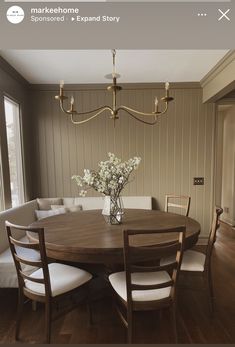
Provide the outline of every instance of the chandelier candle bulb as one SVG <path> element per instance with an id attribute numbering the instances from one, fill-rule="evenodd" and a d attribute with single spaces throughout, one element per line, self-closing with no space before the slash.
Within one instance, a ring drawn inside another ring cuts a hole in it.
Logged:
<path id="1" fill-rule="evenodd" d="M 63 92 L 64 82 L 62 79 L 60 82 L 60 95 L 58 96 L 63 97 Z"/>
<path id="2" fill-rule="evenodd" d="M 155 97 L 155 113 L 158 112 L 158 104 L 159 102 L 157 97 Z"/>
<path id="3" fill-rule="evenodd" d="M 169 94 L 169 88 L 170 86 L 169 82 L 166 82 L 165 85 L 166 95 L 168 98 Z"/>
<path id="4" fill-rule="evenodd" d="M 113 75 L 112 73 L 113 77 L 114 78 L 116 74 L 115 57 L 116 55 L 116 50 L 114 49 L 111 50 L 111 51 L 113 58 Z"/>
<path id="5" fill-rule="evenodd" d="M 107 87 L 107 90 L 112 93 L 112 106 L 108 105 L 103 105 L 95 109 L 89 110 L 85 112 L 77 112 L 74 108 L 74 100 L 73 96 L 70 100 L 70 109 L 65 109 L 64 101 L 69 98 L 63 94 L 64 81 L 60 81 L 60 94 L 54 97 L 57 100 L 59 100 L 60 107 L 62 111 L 66 114 L 70 115 L 71 121 L 74 124 L 83 124 L 97 117 L 107 110 L 111 115 L 111 119 L 115 122 L 118 118 L 119 112 L 124 112 L 137 121 L 149 125 L 153 125 L 157 123 L 157 117 L 166 113 L 168 109 L 168 104 L 175 99 L 169 96 L 169 84 L 167 81 L 165 84 L 165 89 L 166 93 L 164 97 L 162 97 L 160 101 L 164 106 L 162 111 L 158 111 L 158 106 L 159 102 L 157 97 L 154 101 L 155 107 L 154 105 L 155 111 L 153 112 L 145 112 L 138 110 L 132 108 L 124 105 L 117 105 L 117 93 L 121 91 L 123 87 L 117 84 L 117 79 L 121 76 L 116 73 L 116 50 L 112 50 L 113 65 L 113 69 L 111 74 L 106 75 L 107 78 L 112 78 L 112 84 Z M 75 120 L 73 116 L 81 116 L 85 116 L 85 119 L 80 119 Z M 145 119 L 142 118 L 145 117 Z"/>

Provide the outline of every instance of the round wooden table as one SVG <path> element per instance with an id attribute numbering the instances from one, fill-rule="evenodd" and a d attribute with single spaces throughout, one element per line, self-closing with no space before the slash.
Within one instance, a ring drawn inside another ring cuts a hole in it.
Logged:
<path id="1" fill-rule="evenodd" d="M 139 229 L 144 228 L 155 229 L 165 227 L 186 226 L 186 232 L 185 249 L 191 248 L 197 241 L 200 230 L 200 224 L 196 221 L 190 218 L 175 214 L 152 210 L 148 210 L 126 209 L 122 225 L 108 225 L 101 214 L 101 210 L 83 211 L 64 214 L 54 216 L 37 221 L 30 225 L 33 227 L 41 227 L 45 229 L 45 236 L 47 255 L 52 258 L 59 260 L 77 262 L 96 264 L 119 264 L 123 263 L 123 235 L 122 231 L 125 229 Z M 149 245 L 156 243 L 156 235 L 154 236 L 147 236 L 141 237 L 136 241 L 142 244 Z M 169 234 L 159 236 L 158 242 L 169 241 L 169 243 L 174 241 L 174 235 L 170 238 Z M 35 235 L 28 232 L 29 239 L 34 240 Z"/>

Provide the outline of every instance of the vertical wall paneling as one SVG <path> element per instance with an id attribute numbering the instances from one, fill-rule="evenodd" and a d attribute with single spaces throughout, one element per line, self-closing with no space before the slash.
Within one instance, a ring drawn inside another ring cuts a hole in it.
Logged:
<path id="1" fill-rule="evenodd" d="M 202 104 L 202 92 L 200 88 L 192 87 L 187 88 L 182 85 L 170 91 L 176 100 L 170 105 L 168 113 L 159 118 L 157 124 L 153 127 L 139 123 L 121 111 L 115 127 L 107 112 L 95 119 L 85 124 L 78 126 L 71 123 L 69 117 L 61 112 L 58 104 L 54 99 L 54 92 L 50 90 L 32 91 L 34 106 L 33 124 L 35 142 L 33 163 L 35 176 L 34 196 L 78 196 L 78 190 L 76 185 L 71 179 L 72 174 L 82 174 L 85 167 L 95 169 L 99 160 L 105 160 L 108 152 L 113 152 L 124 159 L 137 155 L 143 158 L 140 167 L 134 174 L 132 182 L 125 189 L 125 195 L 151 195 L 154 199 L 154 207 L 164 208 L 165 193 L 183 194 L 192 196 L 190 216 L 196 219 L 202 224 L 202 235 L 208 234 L 211 215 L 213 191 L 213 175 L 214 107 L 210 104 Z M 154 96 L 164 96 L 164 90 L 138 86 L 138 88 L 124 89 L 118 96 L 118 104 L 123 104 L 141 110 L 152 111 L 154 107 Z M 95 87 L 90 90 L 73 89 L 77 108 L 82 112 L 111 102 L 110 94 L 103 90 Z M 205 177 L 205 186 L 193 186 L 193 179 L 196 175 Z M 96 197 L 96 192 L 90 190 L 88 194 Z"/>

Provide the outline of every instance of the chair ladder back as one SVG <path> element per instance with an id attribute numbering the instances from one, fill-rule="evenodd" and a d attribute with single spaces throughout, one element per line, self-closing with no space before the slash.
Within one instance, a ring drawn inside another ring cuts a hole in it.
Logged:
<path id="1" fill-rule="evenodd" d="M 152 230 L 124 230 L 124 263 L 126 274 L 127 300 L 128 304 L 132 305 L 132 290 L 150 290 L 170 287 L 175 288 L 182 259 L 184 239 L 185 237 L 185 226 L 181 226 L 175 228 Z M 177 242 L 173 242 L 169 246 L 169 241 L 159 244 L 152 245 L 148 247 L 136 246 L 134 247 L 130 245 L 130 237 L 136 235 L 165 234 L 167 233 L 178 234 Z M 132 283 L 131 274 L 135 272 L 139 273 L 152 272 L 159 272 L 162 271 L 166 271 L 171 273 L 171 279 L 164 282 L 153 284 L 138 284 Z M 143 265 L 143 260 L 158 260 L 165 255 L 169 255 L 175 254 L 175 261 L 166 265 Z M 139 251 L 141 255 L 140 257 L 136 257 Z M 141 261 L 141 266 L 137 263 Z M 172 293 L 176 293 L 173 289 Z M 155 257 L 152 257 L 154 253 Z"/>
<path id="2" fill-rule="evenodd" d="M 6 220 L 5 224 L 11 252 L 12 254 L 16 269 L 19 284 L 19 288 L 22 290 L 23 288 L 27 289 L 25 286 L 25 280 L 38 283 L 43 284 L 45 288 L 45 296 L 51 296 L 51 289 L 47 258 L 45 245 L 44 232 L 44 228 L 32 228 L 13 224 L 7 221 Z M 29 243 L 23 242 L 18 240 L 13 237 L 12 229 L 16 230 L 25 231 L 29 231 L 34 233 L 38 235 L 38 242 Z M 26 274 L 20 264 L 30 265 L 29 266 L 41 268 L 43 273 L 43 278 L 38 278 L 30 277 L 27 272 Z M 33 250 L 38 251 L 40 256 L 40 260 L 35 260 L 30 257 L 25 256 L 27 255 L 22 256 L 18 253 L 16 247 L 19 249 L 21 248 Z"/>
<path id="3" fill-rule="evenodd" d="M 165 265 L 147 266 L 137 265 L 130 265 L 130 269 L 131 273 L 133 272 L 137 273 L 138 272 L 153 272 L 166 271 L 168 272 L 173 270 L 178 267 L 178 263 L 176 261 Z"/>
<path id="4" fill-rule="evenodd" d="M 184 215 L 187 216 L 189 215 L 190 205 L 191 201 L 191 197 L 190 196 L 176 195 L 169 195 L 169 194 L 165 196 L 165 212 L 169 212 L 169 207 L 172 207 L 179 208 L 185 211 Z M 181 203 L 178 203 L 174 202 L 176 200 L 180 200 L 180 202 Z M 183 205 L 182 201 L 183 199 L 184 203 Z M 173 202 L 171 202 L 172 200 Z"/>
<path id="5" fill-rule="evenodd" d="M 15 252 L 14 255 L 15 259 L 20 263 L 22 263 L 26 265 L 38 267 L 42 268 L 43 266 L 43 262 L 41 261 L 28 260 L 20 256 Z"/>
<path id="6" fill-rule="evenodd" d="M 146 258 L 146 254 L 147 252 L 148 259 L 151 260 L 151 259 L 155 260 L 156 258 L 156 252 L 159 257 L 159 259 L 165 256 L 175 254 L 180 247 L 180 246 L 179 242 L 172 242 L 170 245 L 167 241 L 167 243 L 160 244 L 153 246 L 134 246 L 134 247 L 129 245 L 129 250 L 130 260 L 131 262 L 144 261 Z"/>
<path id="7" fill-rule="evenodd" d="M 180 269 L 183 257 L 184 245 L 185 240 L 186 226 L 184 230 L 184 231 L 179 234 L 179 238 L 180 248 L 177 252 L 176 255 L 176 259 L 177 267 L 173 270 L 172 277 L 173 280 L 175 284 L 172 288 L 171 296 L 174 297 L 176 293 L 176 284 L 177 284 L 180 271 Z"/>
<path id="8" fill-rule="evenodd" d="M 19 290 L 20 288 L 21 290 L 24 285 L 24 282 L 23 278 L 20 274 L 22 271 L 21 263 L 17 260 L 15 255 L 17 254 L 15 247 L 15 244 L 17 244 L 13 241 L 17 241 L 12 237 L 12 234 L 10 224 L 9 222 L 5 222 L 6 229 L 7 235 L 9 241 L 9 245 L 10 249 L 14 262 L 17 274 L 18 282 L 19 286 Z"/>
<path id="9" fill-rule="evenodd" d="M 214 244 L 216 240 L 216 234 L 217 230 L 219 227 L 219 218 L 222 213 L 223 213 L 223 209 L 221 207 L 215 206 L 213 213 L 213 218 L 210 232 L 207 246 L 206 255 L 206 267 L 210 266 L 210 262 Z"/>
<path id="10" fill-rule="evenodd" d="M 10 236 L 10 242 L 16 246 L 18 246 L 24 248 L 38 250 L 39 252 L 39 242 L 30 243 L 26 243 L 13 238 L 14 237 Z"/>

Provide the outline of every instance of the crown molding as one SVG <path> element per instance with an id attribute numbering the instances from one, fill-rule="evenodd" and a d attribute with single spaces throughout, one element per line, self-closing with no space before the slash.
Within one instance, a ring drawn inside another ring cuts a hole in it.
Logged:
<path id="1" fill-rule="evenodd" d="M 210 82 L 227 67 L 231 62 L 235 60 L 235 50 L 230 50 L 212 69 L 201 79 L 200 83 L 203 88 Z"/>
<path id="2" fill-rule="evenodd" d="M 234 99 L 235 101 L 235 90 L 232 91 L 225 96 L 225 99 Z"/>
<path id="3" fill-rule="evenodd" d="M 224 97 L 235 89 L 235 50 L 230 50 L 218 63 L 201 81 L 201 85 L 203 89 L 203 102 L 216 102 Z"/>
<path id="4" fill-rule="evenodd" d="M 235 103 L 235 98 L 223 98 L 218 101 L 216 103 L 217 106 L 227 106 L 232 107 Z"/>
<path id="5" fill-rule="evenodd" d="M 30 85 L 28 81 L 14 68 L 0 55 L 0 68 L 13 78 L 24 86 L 28 88 L 29 88 Z"/>
<path id="6" fill-rule="evenodd" d="M 65 91 L 84 91 L 101 90 L 106 91 L 106 89 L 109 84 L 67 84 L 64 88 Z M 164 89 L 164 83 L 120 83 L 124 90 L 135 90 L 142 89 L 140 90 L 147 89 L 145 90 L 152 89 L 150 90 L 159 89 Z M 201 89 L 201 86 L 199 82 L 173 82 L 169 85 L 171 85 L 171 89 Z M 35 91 L 51 91 L 55 92 L 59 90 L 59 84 L 30 84 L 30 90 Z"/>
<path id="7" fill-rule="evenodd" d="M 29 89 L 35 91 L 57 91 L 59 88 L 58 84 L 34 84 L 29 82 L 14 68 L 0 55 L 0 68 L 3 70 L 16 80 L 22 84 Z M 79 91 L 102 90 L 106 90 L 107 86 L 111 84 L 111 80 L 110 83 L 90 84 L 67 84 L 64 89 L 68 91 L 73 90 Z M 119 83 L 125 90 L 148 89 L 164 89 L 164 83 L 156 82 L 157 83 L 150 82 L 152 83 L 138 83 Z M 200 82 L 171 82 L 171 89 L 201 89 L 201 85 Z"/>

